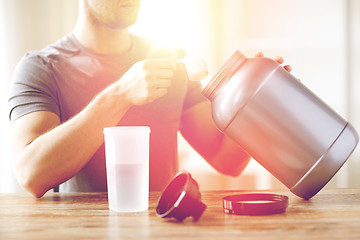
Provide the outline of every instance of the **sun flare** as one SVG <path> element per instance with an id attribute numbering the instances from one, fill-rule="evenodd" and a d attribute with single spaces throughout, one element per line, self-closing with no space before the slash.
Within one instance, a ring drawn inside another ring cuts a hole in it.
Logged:
<path id="1" fill-rule="evenodd" d="M 171 46 L 179 46 L 187 50 L 193 51 L 198 47 L 197 44 L 203 40 L 199 34 L 203 20 L 201 6 L 202 1 L 184 0 L 143 0 L 138 17 L 137 23 L 130 28 L 132 33 L 151 39 L 160 45 Z"/>

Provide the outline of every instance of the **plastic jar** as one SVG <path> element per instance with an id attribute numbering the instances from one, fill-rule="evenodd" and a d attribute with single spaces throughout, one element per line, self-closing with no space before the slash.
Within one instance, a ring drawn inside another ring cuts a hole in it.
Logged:
<path id="1" fill-rule="evenodd" d="M 202 92 L 212 103 L 213 118 L 218 128 L 237 143 L 251 156 L 294 193 L 298 196 L 306 199 L 310 198 L 320 191 L 342 166 L 358 144 L 358 136 L 354 128 L 338 114 L 275 61 L 269 58 L 247 58 L 237 50 L 206 86 Z"/>

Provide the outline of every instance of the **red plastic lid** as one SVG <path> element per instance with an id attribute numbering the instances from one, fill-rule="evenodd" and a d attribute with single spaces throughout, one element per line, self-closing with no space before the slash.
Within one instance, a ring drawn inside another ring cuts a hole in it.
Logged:
<path id="1" fill-rule="evenodd" d="M 276 214 L 285 212 L 288 205 L 288 197 L 284 195 L 271 194 L 261 193 L 256 193 L 252 194 L 243 194 L 233 195 L 227 196 L 223 198 L 223 204 L 224 212 L 228 214 L 243 215 L 254 215 L 252 216 L 261 215 L 265 215 Z"/>

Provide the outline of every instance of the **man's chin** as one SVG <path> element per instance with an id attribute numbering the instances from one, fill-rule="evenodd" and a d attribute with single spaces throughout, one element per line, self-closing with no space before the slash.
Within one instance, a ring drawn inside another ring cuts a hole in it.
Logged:
<path id="1" fill-rule="evenodd" d="M 108 23 L 107 26 L 112 29 L 115 30 L 125 29 L 135 24 L 135 23 L 137 19 L 135 16 L 133 19 L 122 20 L 120 23 L 120 21 L 118 22 Z"/>

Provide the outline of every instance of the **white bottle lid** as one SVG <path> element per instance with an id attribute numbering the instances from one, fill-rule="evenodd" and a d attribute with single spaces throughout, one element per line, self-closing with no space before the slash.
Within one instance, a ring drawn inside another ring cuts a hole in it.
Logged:
<path id="1" fill-rule="evenodd" d="M 193 81 L 199 81 L 206 77 L 208 75 L 208 71 L 207 66 L 204 59 L 202 57 L 191 55 L 186 55 L 185 57 L 179 60 L 178 61 L 178 62 L 182 62 L 185 66 L 188 76 L 189 79 Z"/>

